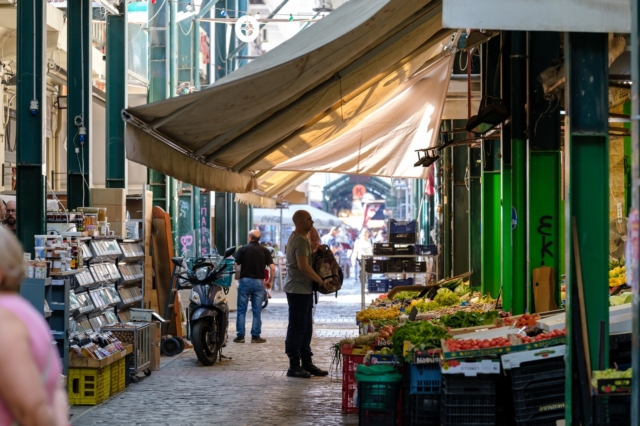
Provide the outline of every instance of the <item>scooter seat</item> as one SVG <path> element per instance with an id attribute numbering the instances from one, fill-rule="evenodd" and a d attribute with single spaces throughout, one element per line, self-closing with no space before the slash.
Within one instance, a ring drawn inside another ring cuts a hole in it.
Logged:
<path id="1" fill-rule="evenodd" d="M 183 258 L 179 257 L 175 257 L 171 259 L 174 264 L 174 265 L 178 266 L 182 266 Z"/>

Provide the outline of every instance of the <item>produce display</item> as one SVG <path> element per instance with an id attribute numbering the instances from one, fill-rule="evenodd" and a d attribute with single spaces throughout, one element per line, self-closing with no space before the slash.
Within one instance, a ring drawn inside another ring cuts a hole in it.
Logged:
<path id="1" fill-rule="evenodd" d="M 630 369 L 624 370 L 609 369 L 601 371 L 593 371 L 592 380 L 605 379 L 628 378 L 632 378 L 632 368 L 628 368 Z"/>
<path id="2" fill-rule="evenodd" d="M 469 339 L 461 340 L 447 339 L 444 344 L 449 351 L 463 351 L 495 348 L 511 346 L 511 343 L 509 339 L 501 337 L 490 339 Z"/>
<path id="3" fill-rule="evenodd" d="M 610 296 L 609 298 L 610 306 L 617 306 L 619 305 L 632 303 L 633 299 L 632 293 L 628 292 L 626 292 L 618 295 Z"/>
<path id="4" fill-rule="evenodd" d="M 611 261 L 609 264 L 609 287 L 617 287 L 626 284 L 626 272 L 625 259 L 623 258 L 618 261 Z"/>
<path id="5" fill-rule="evenodd" d="M 390 307 L 371 307 L 363 311 L 357 312 L 356 317 L 357 321 L 364 322 L 374 320 L 390 319 L 394 319 L 399 317 L 401 313 L 399 306 L 392 306 Z"/>
<path id="6" fill-rule="evenodd" d="M 499 311 L 493 310 L 486 312 L 470 312 L 460 311 L 454 314 L 441 316 L 438 322 L 441 324 L 451 329 L 472 327 L 484 325 L 492 325 L 495 319 L 499 317 L 500 315 Z"/>
<path id="7" fill-rule="evenodd" d="M 447 329 L 434 325 L 427 321 L 409 321 L 396 330 L 391 337 L 392 346 L 392 350 L 395 355 L 403 356 L 404 341 L 410 341 L 414 346 L 418 347 L 422 350 L 429 349 L 438 349 L 441 345 L 441 339 L 448 337 Z"/>
<path id="8" fill-rule="evenodd" d="M 446 307 L 460 304 L 460 297 L 450 290 L 445 288 L 439 290 L 437 295 L 435 296 L 434 300 L 439 306 Z"/>
<path id="9" fill-rule="evenodd" d="M 547 333 L 539 334 L 533 337 L 523 336 L 517 336 L 524 344 L 536 342 L 566 336 L 566 329 L 561 330 L 557 329 Z"/>

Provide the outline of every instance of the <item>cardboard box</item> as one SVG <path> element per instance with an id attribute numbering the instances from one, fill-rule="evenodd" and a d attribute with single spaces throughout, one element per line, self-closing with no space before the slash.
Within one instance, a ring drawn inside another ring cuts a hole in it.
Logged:
<path id="1" fill-rule="evenodd" d="M 161 338 L 161 324 L 158 322 L 151 322 L 150 325 L 150 349 L 151 361 L 150 370 L 155 371 L 159 370 L 160 364 L 160 358 L 161 352 L 160 348 Z"/>
<path id="2" fill-rule="evenodd" d="M 113 231 L 115 235 L 120 237 L 124 239 L 125 238 L 127 238 L 126 222 L 109 222 L 109 227 L 110 231 Z"/>
<path id="3" fill-rule="evenodd" d="M 442 374 L 463 374 L 470 377 L 477 376 L 477 374 L 500 374 L 501 370 L 501 364 L 499 359 L 491 360 L 463 361 L 454 360 L 443 360 L 441 367 Z"/>
<path id="4" fill-rule="evenodd" d="M 126 206 L 126 189 L 98 188 L 94 188 L 91 190 L 92 204 L 95 205 L 111 205 Z"/>
<path id="5" fill-rule="evenodd" d="M 107 221 L 112 222 L 126 222 L 126 207 L 121 205 L 116 205 L 98 204 L 94 202 L 92 207 L 101 208 L 106 208 L 106 213 Z"/>

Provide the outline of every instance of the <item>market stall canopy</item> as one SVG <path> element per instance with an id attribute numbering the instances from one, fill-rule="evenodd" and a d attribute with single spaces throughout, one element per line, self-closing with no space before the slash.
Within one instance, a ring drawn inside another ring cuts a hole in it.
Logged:
<path id="1" fill-rule="evenodd" d="M 414 167 L 414 163 L 418 160 L 416 150 L 436 146 L 438 141 L 440 122 L 451 73 L 454 55 L 450 55 L 434 65 L 424 77 L 414 84 L 407 84 L 408 88 L 369 115 L 353 128 L 320 147 L 316 148 L 274 167 L 273 170 L 306 171 L 353 174 L 403 178 L 426 178 L 428 168 Z"/>
<path id="2" fill-rule="evenodd" d="M 200 92 L 126 110 L 123 115 L 127 123 L 127 155 L 129 159 L 186 182 L 211 190 L 235 192 L 248 192 L 257 188 L 258 184 L 251 171 L 269 170 L 260 160 L 271 155 L 281 156 L 283 161 L 324 143 L 328 136 L 344 129 L 334 124 L 338 113 L 342 123 L 380 103 L 437 55 L 443 40 L 452 34 L 453 30 L 441 28 L 441 0 L 353 0 L 286 42 Z M 278 164 L 278 159 L 270 158 L 266 164 Z"/>
<path id="3" fill-rule="evenodd" d="M 292 227 L 294 226 L 292 218 L 293 214 L 298 210 L 305 210 L 309 212 L 314 222 L 315 229 L 329 229 L 333 227 L 340 227 L 343 223 L 340 218 L 309 205 L 293 204 L 283 209 L 254 209 L 253 216 L 253 221 L 254 225 L 264 225 L 279 226 L 281 222 L 281 211 L 282 213 L 282 225 Z"/>
<path id="4" fill-rule="evenodd" d="M 314 173 L 308 172 L 277 172 L 269 171 L 261 174 L 257 179 L 258 189 L 253 192 L 236 194 L 235 201 L 261 208 L 275 208 L 276 204 L 276 200 L 280 200 Z"/>

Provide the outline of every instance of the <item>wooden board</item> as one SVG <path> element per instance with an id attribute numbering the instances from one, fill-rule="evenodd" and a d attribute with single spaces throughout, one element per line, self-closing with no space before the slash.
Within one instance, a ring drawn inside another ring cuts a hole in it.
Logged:
<path id="1" fill-rule="evenodd" d="M 152 210 L 152 245 L 154 256 L 153 267 L 155 274 L 155 279 L 157 294 L 157 302 L 160 316 L 164 316 L 165 312 L 165 308 L 169 294 L 169 289 L 171 285 L 172 265 L 171 258 L 174 252 L 173 247 L 170 216 L 160 207 L 154 206 Z M 174 336 L 176 331 L 174 317 L 171 315 L 171 321 L 169 325 L 168 333 Z"/>

